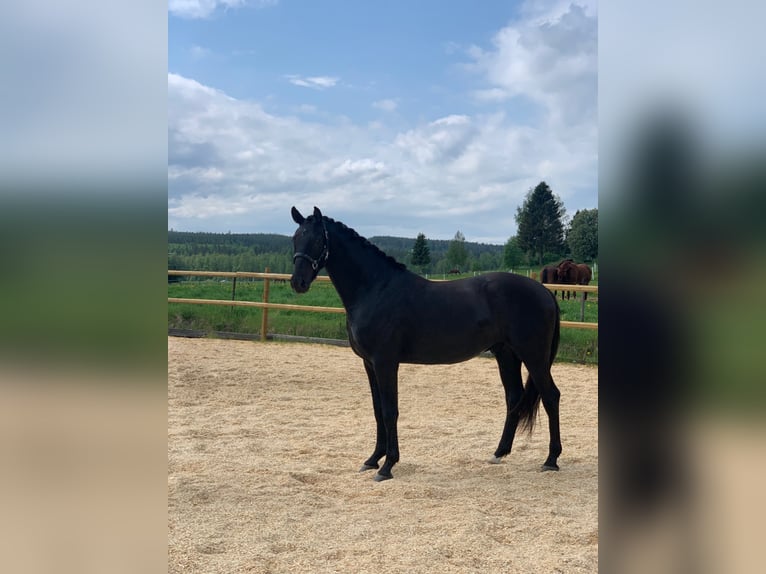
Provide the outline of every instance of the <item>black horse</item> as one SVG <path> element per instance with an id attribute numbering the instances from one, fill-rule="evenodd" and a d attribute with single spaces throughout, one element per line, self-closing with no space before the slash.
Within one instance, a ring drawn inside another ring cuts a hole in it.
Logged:
<path id="1" fill-rule="evenodd" d="M 376 444 L 372 455 L 364 462 L 361 471 L 379 468 L 378 463 L 385 454 L 385 462 L 374 477 L 377 482 L 392 478 L 391 468 L 399 461 L 397 428 L 398 410 L 398 370 L 400 363 L 437 364 L 463 362 L 489 349 L 496 358 L 505 392 L 507 413 L 499 446 L 490 462 L 497 463 L 510 453 L 517 425 L 531 431 L 541 399 L 548 415 L 550 437 L 549 454 L 541 470 L 558 470 L 557 459 L 561 452 L 559 421 L 559 392 L 549 372 L 558 348 L 560 328 L 558 305 L 554 296 L 538 282 L 516 274 L 492 273 L 471 278 L 446 282 L 432 282 L 413 273 L 343 224 L 325 216 L 315 206 L 313 215 L 305 218 L 293 206 L 292 217 L 299 226 L 294 235 L 294 272 L 291 278 L 292 288 L 298 293 L 306 292 L 321 269 L 326 268 L 347 312 L 347 330 L 352 350 L 362 358 L 369 380 L 377 428 Z M 524 387 L 521 374 L 522 361 L 530 374 Z"/>

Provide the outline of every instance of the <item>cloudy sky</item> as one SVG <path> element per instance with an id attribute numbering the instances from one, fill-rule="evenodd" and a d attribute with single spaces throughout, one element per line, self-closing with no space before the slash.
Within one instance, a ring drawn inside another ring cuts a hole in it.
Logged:
<path id="1" fill-rule="evenodd" d="M 433 239 L 451 239 L 459 229 L 469 241 L 504 243 L 516 230 L 514 215 L 529 189 L 544 179 L 563 201 L 570 218 L 577 209 L 597 208 L 597 12 L 595 0 L 562 2 L 544 0 L 487 2 L 426 0 L 377 3 L 348 0 L 303 1 L 291 0 L 169 0 L 168 40 L 168 227 L 176 230 L 293 233 L 290 206 L 309 213 L 314 205 L 365 235 L 426 236 Z"/>

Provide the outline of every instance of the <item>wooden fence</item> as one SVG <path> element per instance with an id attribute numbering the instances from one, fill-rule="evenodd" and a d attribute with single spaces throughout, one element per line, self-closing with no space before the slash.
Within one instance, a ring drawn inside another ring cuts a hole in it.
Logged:
<path id="1" fill-rule="evenodd" d="M 262 308 L 261 340 L 265 342 L 268 324 L 268 309 L 275 309 L 311 312 L 338 313 L 345 314 L 344 308 L 273 303 L 269 302 L 269 288 L 271 280 L 289 280 L 292 275 L 288 274 L 269 273 L 268 267 L 265 272 L 219 272 L 180 270 L 168 270 L 168 276 L 175 276 L 221 277 L 232 279 L 232 300 L 196 299 L 172 297 L 167 298 L 170 303 L 234 306 Z M 263 279 L 264 283 L 263 301 L 234 301 L 236 290 L 236 282 L 238 278 Z M 544 284 L 550 291 L 568 291 L 598 294 L 598 286 L 566 285 Z M 581 321 L 561 321 L 561 328 L 575 328 L 597 330 L 599 324 Z M 331 282 L 330 278 L 326 276 L 318 276 L 315 281 Z M 585 299 L 581 296 L 581 318 L 584 314 Z"/>

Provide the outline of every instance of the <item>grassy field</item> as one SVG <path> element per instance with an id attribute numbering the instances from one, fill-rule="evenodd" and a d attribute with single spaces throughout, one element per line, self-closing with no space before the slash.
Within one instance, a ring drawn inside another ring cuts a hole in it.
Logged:
<path id="1" fill-rule="evenodd" d="M 260 334 L 262 310 L 254 308 L 168 303 L 168 328 Z M 278 310 L 270 309 L 268 313 L 269 333 L 339 339 L 347 339 L 344 314 Z M 268 300 L 273 303 L 335 307 L 343 307 L 333 285 L 328 282 L 315 282 L 307 294 L 296 295 L 288 284 L 271 281 Z M 597 331 L 563 328 L 557 360 L 582 363 L 598 363 L 598 344 Z M 168 284 L 168 297 L 232 300 L 232 285 L 230 280 L 207 280 L 203 281 L 184 281 Z M 263 301 L 263 282 L 238 279 L 236 285 L 235 299 L 242 301 Z M 559 299 L 562 320 L 579 321 L 581 300 L 563 301 Z M 585 322 L 598 322 L 598 306 L 596 297 L 591 296 L 586 303 Z"/>

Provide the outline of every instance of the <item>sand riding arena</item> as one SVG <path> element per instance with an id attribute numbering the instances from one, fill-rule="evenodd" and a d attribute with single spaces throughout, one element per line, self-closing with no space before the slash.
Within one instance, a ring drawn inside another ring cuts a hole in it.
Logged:
<path id="1" fill-rule="evenodd" d="M 547 454 L 547 419 L 542 408 L 533 435 L 518 434 L 512 452 L 500 465 L 488 464 L 501 435 L 505 413 L 503 392 L 495 360 L 480 357 L 457 365 L 434 366 L 402 365 L 399 374 L 399 433 L 401 460 L 394 470 L 394 480 L 375 483 L 370 472 L 356 472 L 374 447 L 374 420 L 369 389 L 362 363 L 349 348 L 312 344 L 168 338 L 168 549 L 169 573 L 405 572 L 410 573 L 452 572 L 589 573 L 597 571 L 598 523 L 597 367 L 554 363 L 553 377 L 561 391 L 561 425 L 563 449 L 559 472 L 538 472 Z"/>

